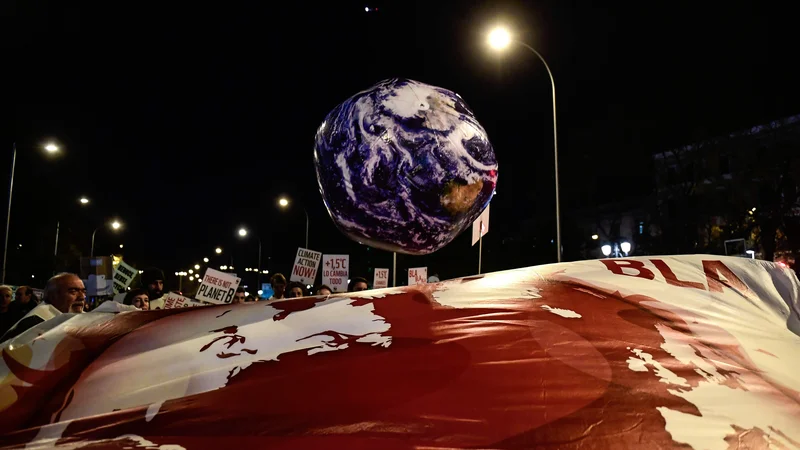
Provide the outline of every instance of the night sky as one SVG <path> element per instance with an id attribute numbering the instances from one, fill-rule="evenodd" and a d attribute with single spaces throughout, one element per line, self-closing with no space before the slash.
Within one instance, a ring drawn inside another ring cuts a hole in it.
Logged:
<path id="1" fill-rule="evenodd" d="M 655 151 L 800 112 L 794 14 L 765 5 L 708 7 L 692 2 L 645 3 L 619 2 L 600 8 L 596 2 L 410 1 L 348 2 L 239 2 L 172 5 L 168 2 L 53 2 L 35 1 L 2 2 L 2 131 L 0 135 L 0 179 L 7 187 L 13 141 L 19 148 L 13 205 L 7 282 L 40 285 L 52 271 L 56 221 L 62 221 L 60 251 L 88 254 L 92 230 L 114 216 L 126 223 L 123 233 L 98 232 L 96 254 L 108 254 L 124 244 L 124 258 L 140 268 L 157 265 L 171 275 L 211 255 L 217 245 L 226 251 L 213 265 L 234 263 L 239 274 L 256 263 L 256 247 L 238 239 L 235 232 L 243 224 L 262 237 L 265 269 L 287 273 L 297 247 L 303 244 L 306 206 L 311 221 L 311 248 L 326 253 L 351 253 L 352 275 L 367 274 L 368 267 L 391 267 L 391 254 L 357 245 L 336 231 L 318 193 L 312 157 L 313 135 L 326 114 L 341 101 L 384 78 L 405 77 L 457 91 L 470 105 L 492 140 L 499 163 L 498 194 L 492 205 L 491 231 L 485 240 L 484 269 L 492 271 L 554 261 L 551 90 L 544 66 L 531 54 L 519 48 L 501 57 L 486 50 L 485 35 L 492 24 L 507 23 L 518 38 L 538 49 L 550 63 L 557 84 L 563 213 L 603 203 L 644 197 L 652 191 L 650 156 Z M 477 269 L 477 252 L 465 234 L 436 254 L 425 257 L 399 257 L 398 268 L 424 266 L 446 278 L 473 274 Z M 56 159 L 45 154 L 39 146 L 51 138 L 64 149 Z M 276 199 L 287 194 L 295 206 L 286 212 L 277 209 Z M 78 269 L 65 255 L 58 269 Z M 83 194 L 93 201 L 83 209 L 76 201 Z"/>

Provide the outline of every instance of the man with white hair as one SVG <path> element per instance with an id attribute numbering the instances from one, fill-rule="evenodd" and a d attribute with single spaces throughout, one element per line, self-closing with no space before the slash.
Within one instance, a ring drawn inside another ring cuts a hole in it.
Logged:
<path id="1" fill-rule="evenodd" d="M 40 323 L 64 313 L 82 313 L 85 307 L 86 289 L 82 280 L 76 275 L 72 273 L 61 273 L 50 278 L 45 286 L 43 302 L 34 308 L 12 327 L 0 338 L 0 342 L 4 342 L 22 333 Z"/>

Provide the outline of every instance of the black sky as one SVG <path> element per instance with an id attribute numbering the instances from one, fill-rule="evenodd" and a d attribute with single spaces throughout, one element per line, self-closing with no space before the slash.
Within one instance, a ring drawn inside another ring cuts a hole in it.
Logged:
<path id="1" fill-rule="evenodd" d="M 501 58 L 487 52 L 483 40 L 490 24 L 504 21 L 548 59 L 557 81 L 563 207 L 567 209 L 645 195 L 651 191 L 649 155 L 664 148 L 800 112 L 794 12 L 764 6 L 698 6 L 698 2 L 609 2 L 527 2 L 479 1 L 280 2 L 176 3 L 19 1 L 2 3 L 2 124 L 0 168 L 6 186 L 13 141 L 20 146 L 12 218 L 9 271 L 24 279 L 26 270 L 48 275 L 57 219 L 66 225 L 61 238 L 88 254 L 91 232 L 108 217 L 119 216 L 127 226 L 121 235 L 98 232 L 98 253 L 107 253 L 124 242 L 126 259 L 174 272 L 211 255 L 212 248 L 221 244 L 241 268 L 255 264 L 255 250 L 236 240 L 234 230 L 241 224 L 260 231 L 271 270 L 289 271 L 288 262 L 303 239 L 303 210 L 278 211 L 274 199 L 285 193 L 307 208 L 311 219 L 311 248 L 331 253 L 351 253 L 355 272 L 391 264 L 391 255 L 359 247 L 336 232 L 317 191 L 312 158 L 313 133 L 330 109 L 351 95 L 385 78 L 405 77 L 455 90 L 470 104 L 494 144 L 500 166 L 485 265 L 489 271 L 554 260 L 555 248 L 546 246 L 553 236 L 552 139 L 550 84 L 543 66 L 530 54 L 517 49 Z M 476 253 L 464 235 L 441 252 L 426 258 L 402 257 L 399 268 L 427 265 L 447 278 L 474 272 Z M 541 244 L 508 255 L 503 246 L 523 234 L 535 234 Z M 59 141 L 65 152 L 54 161 L 34 148 L 49 137 Z M 43 263 L 28 267 L 17 244 Z M 75 200 L 82 194 L 92 198 L 91 208 L 79 208 Z"/>

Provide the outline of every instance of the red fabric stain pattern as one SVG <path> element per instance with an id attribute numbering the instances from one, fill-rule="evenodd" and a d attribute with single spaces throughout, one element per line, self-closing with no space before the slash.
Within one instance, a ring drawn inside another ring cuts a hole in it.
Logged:
<path id="1" fill-rule="evenodd" d="M 656 327 L 669 327 L 694 347 L 716 352 L 718 363 L 740 373 L 756 370 L 729 334 L 704 317 L 693 317 L 720 338 L 709 341 L 694 335 L 683 317 L 660 307 L 654 298 L 596 291 L 591 287 L 551 281 L 529 283 L 528 289 L 538 289 L 543 299 L 509 299 L 500 306 L 460 308 L 442 307 L 425 291 L 412 291 L 371 300 L 375 314 L 389 324 L 390 347 L 356 342 L 362 337 L 328 330 L 301 339 L 323 335 L 332 338 L 326 345 L 347 348 L 308 356 L 307 349 L 281 354 L 279 360 L 256 362 L 245 370 L 231 369 L 226 387 L 165 402 L 157 416 L 147 423 L 144 417 L 145 406 L 73 421 L 64 433 L 64 441 L 110 439 L 125 434 L 137 434 L 159 444 L 175 444 L 194 449 L 229 448 L 383 448 L 450 447 L 579 449 L 590 448 L 687 447 L 671 440 L 658 406 L 699 416 L 698 408 L 667 391 L 672 388 L 653 373 L 630 371 L 627 361 L 635 347 L 650 355 L 693 387 L 704 380 L 694 366 L 686 366 L 661 349 L 664 339 Z M 227 347 L 246 340 L 234 325 L 212 331 L 225 333 L 202 348 L 201 352 L 224 339 Z M 313 307 L 319 300 L 302 298 L 297 305 L 280 301 L 283 316 Z M 563 318 L 540 308 L 540 304 L 577 311 L 582 319 Z M 8 445 L 24 443 L 31 433 L 7 434 Z M 361 299 L 350 306 L 362 308 L 367 300 Z M 236 356 L 222 351 L 220 357 Z M 736 430 L 740 443 L 743 432 Z"/>

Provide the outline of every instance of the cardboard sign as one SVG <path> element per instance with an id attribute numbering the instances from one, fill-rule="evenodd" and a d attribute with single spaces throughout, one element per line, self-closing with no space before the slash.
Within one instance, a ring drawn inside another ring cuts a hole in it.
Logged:
<path id="1" fill-rule="evenodd" d="M 489 230 L 489 225 L 490 205 L 487 205 L 485 210 L 481 214 L 473 223 L 472 230 L 472 244 L 473 246 L 479 241 L 481 237 L 487 234 Z"/>
<path id="2" fill-rule="evenodd" d="M 290 281 L 295 281 L 307 285 L 314 284 L 321 259 L 322 253 L 302 248 L 298 248 L 297 254 L 290 278 Z"/>
<path id="3" fill-rule="evenodd" d="M 349 275 L 349 255 L 324 255 L 322 269 L 322 284 L 328 285 L 334 292 L 346 292 L 347 290 Z"/>
<path id="4" fill-rule="evenodd" d="M 184 307 L 192 307 L 203 306 L 203 303 L 199 302 L 187 297 L 180 295 L 176 293 L 169 293 L 163 297 L 164 300 L 163 309 L 179 308 Z"/>
<path id="5" fill-rule="evenodd" d="M 207 268 L 205 274 L 195 297 L 199 300 L 217 304 L 230 304 L 241 281 L 241 279 L 234 276 L 211 268 Z"/>
<path id="6" fill-rule="evenodd" d="M 422 267 L 420 268 L 416 268 L 408 269 L 408 286 L 412 286 L 420 284 L 425 284 L 427 281 L 427 267 Z"/>
<path id="7" fill-rule="evenodd" d="M 117 293 L 125 292 L 128 287 L 138 273 L 137 269 L 127 264 L 123 261 L 119 261 L 119 262 L 113 273 L 113 283 L 114 291 Z"/>
<path id="8" fill-rule="evenodd" d="M 374 272 L 373 288 L 376 289 L 384 288 L 388 287 L 388 282 L 389 268 L 376 268 Z"/>

